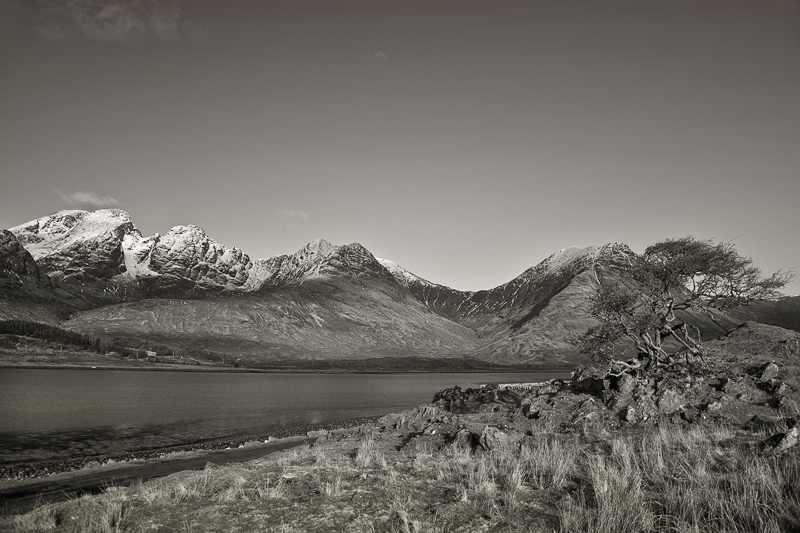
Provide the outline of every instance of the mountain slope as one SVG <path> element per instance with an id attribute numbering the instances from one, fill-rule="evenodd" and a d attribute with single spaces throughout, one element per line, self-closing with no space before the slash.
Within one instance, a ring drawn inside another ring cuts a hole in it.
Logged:
<path id="1" fill-rule="evenodd" d="M 631 251 L 626 245 L 610 244 L 601 247 L 569 248 L 557 252 L 511 281 L 490 290 L 474 292 L 462 292 L 428 282 L 394 265 L 392 272 L 398 282 L 408 287 L 414 296 L 436 313 L 453 320 L 474 330 L 482 343 L 475 355 L 486 360 L 518 363 L 539 361 L 545 358 L 552 360 L 575 359 L 578 355 L 577 342 L 586 330 L 596 322 L 588 316 L 589 296 L 598 289 L 598 269 L 602 270 L 604 276 L 612 276 L 621 272 Z"/>
<path id="2" fill-rule="evenodd" d="M 271 359 L 299 358 L 326 359 L 395 356 L 448 357 L 470 355 L 477 347 L 477 340 L 472 330 L 436 315 L 416 300 L 360 245 L 332 246 L 322 240 L 276 262 L 277 268 L 264 287 L 243 296 L 197 300 L 151 299 L 114 305 L 79 313 L 64 325 L 69 328 L 97 334 L 142 337 L 191 349 L 210 349 L 224 353 Z"/>
<path id="3" fill-rule="evenodd" d="M 359 243 L 337 246 L 318 239 L 292 254 L 253 261 L 242 251 L 219 244 L 197 226 L 176 226 L 163 235 L 142 236 L 125 211 L 114 210 L 64 211 L 0 232 L 0 318 L 15 318 L 59 324 L 82 332 L 151 340 L 195 352 L 203 350 L 248 357 L 251 361 L 295 358 L 328 359 L 378 357 L 471 357 L 502 364 L 583 362 L 577 347 L 582 336 L 596 321 L 589 316 L 589 305 L 601 282 L 624 282 L 631 250 L 623 244 L 561 250 L 507 283 L 486 291 L 463 292 L 425 280 L 389 260 L 376 258 Z M 721 335 L 748 319 L 800 330 L 800 299 L 786 299 L 776 302 L 757 302 L 724 315 L 693 315 L 707 339 Z"/>

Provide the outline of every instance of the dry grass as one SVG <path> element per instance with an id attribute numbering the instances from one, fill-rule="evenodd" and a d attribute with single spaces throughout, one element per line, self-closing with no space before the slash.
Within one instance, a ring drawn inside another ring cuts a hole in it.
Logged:
<path id="1" fill-rule="evenodd" d="M 560 510 L 560 530 L 604 532 L 629 531 L 724 532 L 768 532 L 797 531 L 800 527 L 800 462 L 796 453 L 778 457 L 762 456 L 748 443 L 737 441 L 731 428 L 710 426 L 685 429 L 664 429 L 626 439 L 618 438 L 611 441 L 610 452 L 587 455 L 582 461 L 590 475 L 581 480 L 581 486 L 575 498 L 565 501 Z"/>
<path id="2" fill-rule="evenodd" d="M 450 446 L 440 449 L 424 441 L 398 452 L 378 434 L 368 434 L 357 440 L 298 448 L 250 463 L 177 474 L 124 489 L 110 489 L 104 494 L 40 507 L 25 515 L 0 519 L 0 531 L 177 531 L 194 532 L 227 530 L 258 531 L 454 532 L 467 530 L 488 531 L 685 532 L 800 531 L 800 460 L 796 452 L 777 457 L 765 457 L 728 427 L 687 428 L 666 428 L 592 444 L 570 435 L 513 436 L 490 451 L 472 451 L 468 447 Z"/>

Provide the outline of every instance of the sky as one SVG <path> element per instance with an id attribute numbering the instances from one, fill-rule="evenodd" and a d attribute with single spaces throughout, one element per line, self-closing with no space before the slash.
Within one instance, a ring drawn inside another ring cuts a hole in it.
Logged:
<path id="1" fill-rule="evenodd" d="M 766 273 L 800 270 L 800 0 L 291 0 L 15 0 L 0 3 L 0 227 L 8 228 L 63 209 L 124 208 L 144 235 L 162 234 L 178 224 L 196 224 L 222 244 L 239 247 L 253 259 L 293 253 L 315 238 L 338 244 L 360 242 L 376 256 L 390 259 L 423 278 L 461 290 L 488 289 L 507 282 L 561 248 L 623 242 L 638 252 L 656 241 L 688 235 L 732 243 Z M 800 279 L 794 279 L 785 292 L 800 295 Z"/>

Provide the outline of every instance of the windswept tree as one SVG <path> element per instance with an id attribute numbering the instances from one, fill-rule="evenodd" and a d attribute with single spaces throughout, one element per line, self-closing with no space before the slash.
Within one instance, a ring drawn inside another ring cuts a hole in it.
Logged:
<path id="1" fill-rule="evenodd" d="M 619 282 L 604 281 L 593 303 L 592 314 L 602 322 L 587 333 L 583 349 L 599 360 L 608 362 L 620 372 L 634 369 L 647 372 L 654 365 L 671 362 L 675 353 L 684 349 L 687 354 L 703 358 L 703 348 L 698 327 L 690 322 L 681 311 L 704 311 L 713 316 L 712 310 L 723 311 L 733 306 L 745 305 L 756 299 L 771 299 L 781 296 L 780 290 L 791 280 L 791 274 L 778 272 L 765 278 L 749 257 L 740 256 L 731 242 L 714 243 L 710 240 L 699 240 L 690 236 L 660 242 L 650 246 L 642 254 L 631 256 L 627 279 Z M 639 359 L 629 364 L 618 359 L 632 343 L 639 352 Z M 671 350 L 665 344 L 669 338 L 675 339 Z"/>

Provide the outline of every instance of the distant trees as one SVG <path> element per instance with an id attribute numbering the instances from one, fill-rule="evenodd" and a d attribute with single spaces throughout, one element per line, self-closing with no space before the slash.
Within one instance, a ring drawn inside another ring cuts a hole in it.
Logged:
<path id="1" fill-rule="evenodd" d="M 751 258 L 741 256 L 730 242 L 714 243 L 710 240 L 699 240 L 690 236 L 666 240 L 649 246 L 642 254 L 631 257 L 627 277 L 619 281 L 604 281 L 593 303 L 592 314 L 602 322 L 590 330 L 585 337 L 583 349 L 599 360 L 611 363 L 618 373 L 633 370 L 647 372 L 652 366 L 671 361 L 674 353 L 683 350 L 688 354 L 703 358 L 703 348 L 698 327 L 690 322 L 679 319 L 675 312 L 692 310 L 699 311 L 722 310 L 758 299 L 770 299 L 780 296 L 780 290 L 792 279 L 790 274 L 778 272 L 768 277 L 762 276 L 760 269 L 754 266 Z M 638 361 L 626 362 L 618 360 L 619 356 L 632 341 L 639 353 Z M 670 338 L 675 339 L 677 345 L 672 354 L 664 344 Z"/>
<path id="2" fill-rule="evenodd" d="M 55 326 L 36 322 L 20 320 L 1 320 L 0 325 L 0 334 L 7 334 L 37 338 L 85 350 L 91 350 L 103 354 L 114 351 L 122 357 L 136 356 L 146 358 L 148 350 L 154 352 L 159 356 L 173 355 L 174 351 L 171 347 L 150 341 L 140 339 L 121 337 L 109 338 L 78 333 Z"/>
<path id="3" fill-rule="evenodd" d="M 21 320 L 5 320 L 0 322 L 0 334 L 8 334 L 38 338 L 53 342 L 77 346 L 84 349 L 92 348 L 93 344 L 93 339 L 87 335 L 78 333 L 54 326 L 46 324 Z"/>

